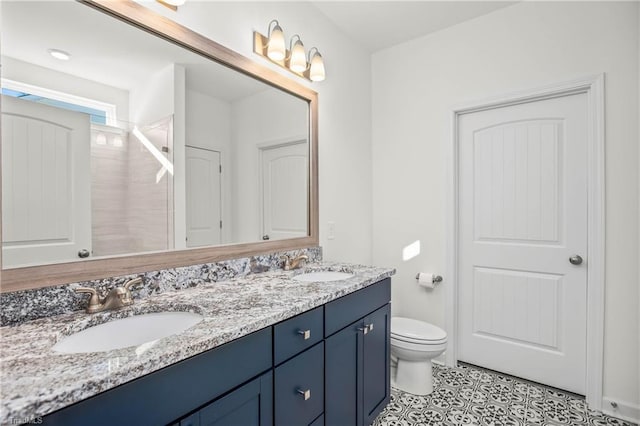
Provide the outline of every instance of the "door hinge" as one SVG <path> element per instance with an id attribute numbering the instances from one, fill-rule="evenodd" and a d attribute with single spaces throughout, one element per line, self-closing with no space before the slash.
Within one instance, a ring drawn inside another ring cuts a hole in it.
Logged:
<path id="1" fill-rule="evenodd" d="M 222 229 L 223 225 L 222 221 L 221 219 L 219 223 L 220 229 Z"/>
<path id="2" fill-rule="evenodd" d="M 219 172 L 221 175 L 222 171 L 222 165 L 219 165 Z"/>

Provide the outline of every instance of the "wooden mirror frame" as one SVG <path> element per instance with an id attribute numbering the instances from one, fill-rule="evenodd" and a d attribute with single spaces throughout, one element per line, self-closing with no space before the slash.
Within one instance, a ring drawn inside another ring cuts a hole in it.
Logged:
<path id="1" fill-rule="evenodd" d="M 299 249 L 318 245 L 319 239 L 318 206 L 318 99 L 316 92 L 205 37 L 131 0 L 77 0 L 81 3 L 99 10 L 108 15 L 125 22 L 182 47 L 295 96 L 308 102 L 309 108 L 309 170 L 308 193 L 308 236 L 290 239 L 216 246 L 132 255 L 125 255 L 71 262 L 6 269 L 0 272 L 0 293 L 53 286 L 63 284 L 184 266 L 207 263 L 274 252 Z M 249 35 L 251 29 L 245 29 Z"/>

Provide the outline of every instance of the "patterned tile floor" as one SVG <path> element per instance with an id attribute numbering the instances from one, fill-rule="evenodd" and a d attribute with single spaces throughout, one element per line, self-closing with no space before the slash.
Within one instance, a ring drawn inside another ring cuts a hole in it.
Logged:
<path id="1" fill-rule="evenodd" d="M 455 368 L 451 368 L 434 365 L 434 391 L 431 395 L 422 397 L 392 389 L 391 402 L 375 421 L 374 426 L 476 425 L 489 426 L 517 426 L 540 425 L 549 426 L 570 425 L 581 426 L 586 425 L 599 426 L 610 425 L 631 426 L 632 424 L 588 409 L 582 397 L 492 371 L 469 365 L 462 364 Z"/>

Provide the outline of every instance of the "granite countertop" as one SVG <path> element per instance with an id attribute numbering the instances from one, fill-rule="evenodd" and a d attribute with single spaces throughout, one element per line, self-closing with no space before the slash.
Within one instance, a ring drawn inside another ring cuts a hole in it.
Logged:
<path id="1" fill-rule="evenodd" d="M 177 362 L 254 332 L 377 282 L 394 274 L 396 270 L 358 265 L 323 262 L 292 271 L 279 270 L 247 275 L 229 280 L 200 285 L 194 288 L 168 292 L 136 301 L 134 305 L 123 309 L 90 315 L 83 312 L 78 312 L 30 321 L 19 325 L 0 327 L 0 424 L 15 424 L 17 418 L 23 422 L 52 412 Z M 70 334 L 110 320 L 145 313 L 162 311 L 187 311 L 201 314 L 205 319 L 184 332 L 158 340 L 154 344 L 95 353 L 65 354 L 55 352 L 51 349 L 57 341 Z M 295 274 L 316 270 L 326 270 L 352 272 L 354 276 L 345 280 L 319 283 L 306 283 L 291 279 Z"/>

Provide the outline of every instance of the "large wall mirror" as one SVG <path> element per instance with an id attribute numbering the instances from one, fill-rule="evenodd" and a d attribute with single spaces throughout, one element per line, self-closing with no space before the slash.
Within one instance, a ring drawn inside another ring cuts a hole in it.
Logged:
<path id="1" fill-rule="evenodd" d="M 2 292 L 218 260 L 245 255 L 317 245 L 317 93 L 213 42 L 133 2 L 87 1 L 2 1 L 1 6 L 2 167 Z"/>

